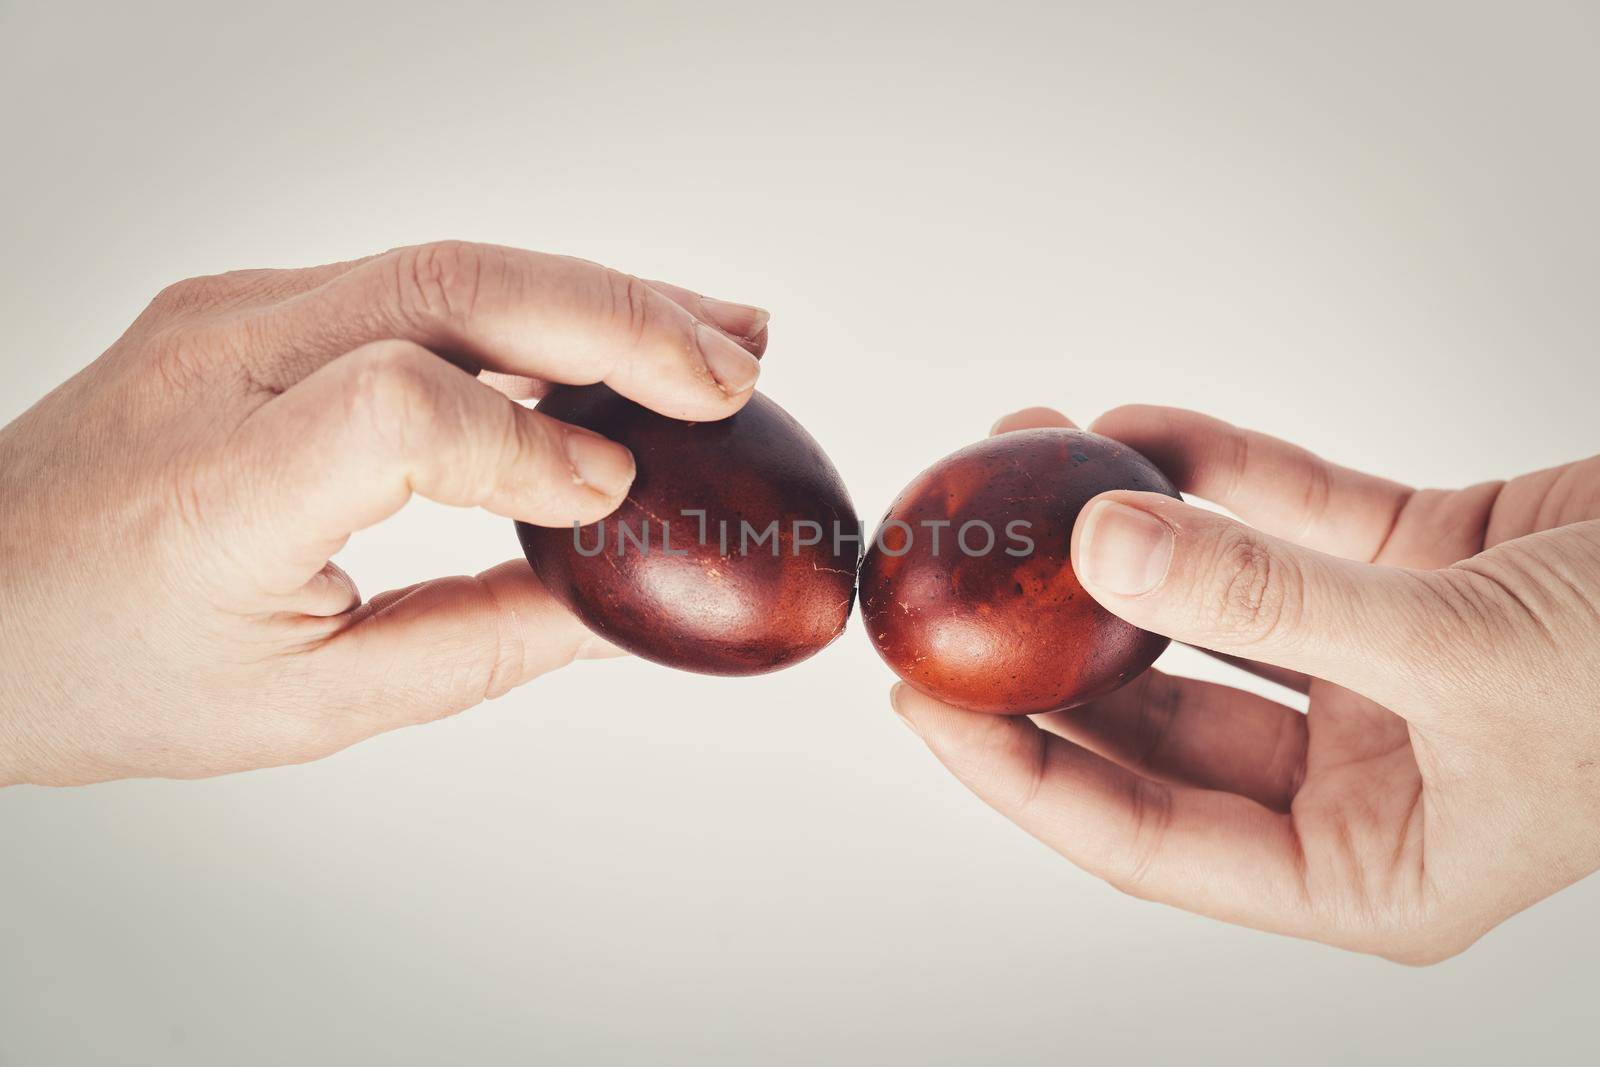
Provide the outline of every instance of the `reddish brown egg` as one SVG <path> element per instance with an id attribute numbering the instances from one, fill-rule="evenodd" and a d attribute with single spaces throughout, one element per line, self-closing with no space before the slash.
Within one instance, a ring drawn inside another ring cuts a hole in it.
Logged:
<path id="1" fill-rule="evenodd" d="M 664 417 L 599 385 L 560 390 L 538 403 L 538 411 L 597 432 L 633 450 L 637 477 L 624 504 L 606 520 L 577 529 L 516 525 L 526 558 L 547 588 L 597 634 L 640 657 L 680 669 L 722 675 L 755 674 L 785 667 L 816 653 L 842 633 L 852 608 L 860 546 L 859 520 L 836 470 L 815 440 L 783 408 L 759 393 L 729 419 L 699 424 Z"/>
<path id="2" fill-rule="evenodd" d="M 1001 434 L 956 452 L 921 474 L 895 500 L 868 549 L 859 577 L 863 619 L 878 653 L 901 678 L 930 696 L 970 710 L 1003 714 L 1030 714 L 1073 707 L 1111 692 L 1149 667 L 1169 641 L 1132 626 L 1103 609 L 1080 585 L 1068 556 L 1076 516 L 1090 499 L 1107 490 L 1130 489 L 1178 495 L 1169 480 L 1146 457 L 1107 437 L 1069 429 L 1034 429 Z"/>

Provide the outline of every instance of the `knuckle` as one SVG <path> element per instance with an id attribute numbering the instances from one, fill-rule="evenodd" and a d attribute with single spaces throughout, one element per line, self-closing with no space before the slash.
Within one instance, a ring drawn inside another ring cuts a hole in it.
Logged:
<path id="1" fill-rule="evenodd" d="M 360 350 L 349 374 L 347 401 L 352 418 L 403 454 L 412 430 L 433 418 L 438 402 L 438 385 L 434 357 L 424 349 L 407 342 L 380 342 Z"/>
<path id="2" fill-rule="evenodd" d="M 274 391 L 252 373 L 256 348 L 246 320 L 231 315 L 211 313 L 169 317 L 152 325 L 142 338 L 142 343 L 137 349 L 142 366 L 148 368 L 160 386 L 175 393 L 189 393 L 196 389 L 214 386 L 232 387 L 242 385 Z"/>
<path id="3" fill-rule="evenodd" d="M 386 264 L 397 307 L 403 318 L 418 323 L 458 322 L 472 317 L 482 296 L 490 253 L 486 247 L 468 242 L 450 240 L 400 248 L 386 258 Z"/>
<path id="4" fill-rule="evenodd" d="M 1129 846 L 1124 868 L 1109 881 L 1118 891 L 1140 899 L 1153 899 L 1150 883 L 1150 877 L 1171 826 L 1173 815 L 1173 799 L 1170 787 L 1135 775 L 1128 780 L 1129 831 L 1128 836 Z"/>
<path id="5" fill-rule="evenodd" d="M 527 668 L 528 648 L 520 634 L 517 614 L 507 605 L 491 579 L 480 576 L 456 575 L 429 582 L 432 601 L 452 617 L 472 620 L 437 643 L 419 667 L 426 682 L 416 689 L 417 697 L 407 715 L 414 722 L 434 721 L 508 692 L 522 682 Z"/>
<path id="6" fill-rule="evenodd" d="M 385 341 L 366 346 L 357 353 L 352 379 L 360 395 L 385 401 L 398 400 L 410 403 L 416 394 L 428 392 L 432 384 L 431 362 L 434 357 L 426 349 L 406 341 Z"/>
<path id="7" fill-rule="evenodd" d="M 603 296 L 606 303 L 605 313 L 623 332 L 627 342 L 631 347 L 641 344 L 650 331 L 655 315 L 654 304 L 656 296 L 647 284 L 635 276 L 614 270 L 606 269 L 602 281 Z"/>
<path id="8" fill-rule="evenodd" d="M 509 401 L 494 406 L 497 417 L 473 420 L 467 430 L 482 445 L 465 450 L 465 459 L 452 477 L 456 492 L 461 498 L 502 506 L 513 497 L 526 506 L 542 506 L 545 502 L 544 472 L 554 469 L 546 463 L 564 463 L 564 453 L 556 437 L 557 425 L 554 420 L 528 417 L 534 414 Z"/>
<path id="9" fill-rule="evenodd" d="M 162 327 L 148 351 L 149 365 L 163 387 L 177 393 L 186 393 L 208 378 L 219 361 L 214 351 L 214 340 L 206 331 L 189 324 Z"/>
<path id="10" fill-rule="evenodd" d="M 1218 495 L 1223 499 L 1232 499 L 1248 478 L 1251 464 L 1252 436 L 1250 432 L 1234 426 L 1225 426 L 1216 439 L 1224 456 L 1219 465 L 1222 480 Z"/>
<path id="11" fill-rule="evenodd" d="M 1265 766 L 1270 787 L 1278 801 L 1275 810 L 1289 811 L 1307 776 L 1306 754 L 1309 736 L 1306 716 L 1298 713 L 1282 714 Z"/>
<path id="12" fill-rule="evenodd" d="M 229 286 L 227 275 L 188 277 L 169 284 L 157 293 L 146 309 L 145 316 L 160 319 L 166 319 L 183 316 L 206 308 L 218 301 Z"/>
<path id="13" fill-rule="evenodd" d="M 471 579 L 478 593 L 493 609 L 487 613 L 492 620 L 492 635 L 487 647 L 492 650 L 480 658 L 482 685 L 473 692 L 481 694 L 480 700 L 494 699 L 509 692 L 524 680 L 527 674 L 527 648 L 515 625 L 516 615 L 502 600 L 492 579 L 481 576 Z"/>
<path id="14" fill-rule="evenodd" d="M 139 356 L 162 388 L 180 395 L 202 389 L 221 389 L 233 394 L 277 396 L 286 387 L 272 371 L 267 349 L 250 318 L 227 315 L 208 315 L 200 318 L 188 317 L 161 324 L 147 335 Z"/>
<path id="15" fill-rule="evenodd" d="M 1210 625 L 1218 634 L 1244 644 L 1260 643 L 1286 631 L 1290 622 L 1287 616 L 1299 599 L 1295 590 L 1304 580 L 1292 562 L 1275 556 L 1270 547 L 1256 533 L 1240 528 L 1229 528 L 1215 544 L 1203 584 Z"/>
<path id="16" fill-rule="evenodd" d="M 1050 748 L 1038 734 L 1024 735 L 1010 733 L 1009 739 L 1011 744 L 1024 746 L 1028 757 L 1023 761 L 1028 770 L 1024 776 L 1021 790 L 1012 801 L 1012 809 L 1019 817 L 1035 809 L 1050 773 Z"/>
<path id="17" fill-rule="evenodd" d="M 1171 734 L 1178 716 L 1181 697 L 1177 688 L 1161 681 L 1161 677 L 1156 671 L 1146 671 L 1141 679 L 1134 732 L 1134 745 L 1133 760 L 1136 765 L 1147 766 L 1154 764 Z"/>
<path id="18" fill-rule="evenodd" d="M 566 474 L 571 475 L 565 440 L 566 427 L 558 421 L 526 410 L 513 403 L 500 406 L 503 422 L 491 430 L 498 445 L 496 470 L 511 470 L 524 467 L 529 470 L 545 469 L 546 461 Z"/>
<path id="19" fill-rule="evenodd" d="M 1334 495 L 1333 468 L 1309 452 L 1302 452 L 1296 457 L 1301 469 L 1302 493 L 1300 511 L 1301 518 L 1292 540 L 1299 541 L 1324 520 Z"/>

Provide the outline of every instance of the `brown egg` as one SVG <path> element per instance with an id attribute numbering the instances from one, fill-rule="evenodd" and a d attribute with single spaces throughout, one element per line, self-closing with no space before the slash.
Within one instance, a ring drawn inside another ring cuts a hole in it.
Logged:
<path id="1" fill-rule="evenodd" d="M 1169 642 L 1108 613 L 1083 590 L 1068 554 L 1075 520 L 1087 501 L 1107 490 L 1130 489 L 1178 495 L 1169 480 L 1141 454 L 1107 437 L 1070 429 L 1034 429 L 1001 434 L 956 452 L 921 474 L 895 500 L 867 551 L 859 579 L 863 619 L 878 653 L 901 678 L 930 696 L 970 710 L 1003 714 L 1030 714 L 1073 707 L 1111 692 L 1149 667 Z"/>
<path id="2" fill-rule="evenodd" d="M 759 393 L 729 419 L 698 424 L 667 418 L 625 399 L 602 384 L 561 390 L 539 402 L 539 411 L 602 434 L 632 449 L 638 470 L 627 500 L 610 518 L 582 528 L 545 528 L 519 522 L 516 527 L 527 559 L 547 588 L 597 634 L 640 657 L 684 670 L 723 675 L 755 674 L 789 666 L 820 650 L 842 633 L 852 608 L 860 543 L 859 521 L 838 473 L 814 439 L 782 408 Z"/>

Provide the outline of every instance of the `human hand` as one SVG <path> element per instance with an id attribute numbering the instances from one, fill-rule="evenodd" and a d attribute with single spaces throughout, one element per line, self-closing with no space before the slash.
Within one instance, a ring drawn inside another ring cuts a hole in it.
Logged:
<path id="1" fill-rule="evenodd" d="M 549 382 L 606 384 L 671 417 L 708 421 L 732 415 L 751 396 L 766 338 L 766 312 L 614 272 L 584 260 L 450 241 L 312 269 L 243 271 L 181 282 L 163 291 L 111 349 L 0 432 L 0 783 L 72 784 L 130 776 L 196 777 L 318 758 L 379 732 L 456 712 L 581 656 L 611 652 L 547 595 L 521 558 L 474 577 L 439 578 L 362 601 L 350 579 L 329 560 L 352 534 L 395 513 L 414 492 L 450 505 L 478 505 L 509 517 L 556 526 L 599 520 L 623 500 L 633 479 L 633 457 L 621 446 L 511 402 Z"/>
<path id="2" fill-rule="evenodd" d="M 1072 561 L 1081 582 L 1105 607 L 1132 623 L 1216 653 L 1309 694 L 1308 714 L 1232 687 L 1152 672 L 1086 707 L 1031 718 L 988 716 L 947 707 L 902 684 L 892 694 L 897 711 L 948 768 L 984 800 L 1078 865 L 1128 893 L 1222 919 L 1413 963 L 1435 962 L 1461 951 L 1505 918 L 1600 868 L 1600 457 L 1460 491 L 1416 490 L 1325 462 L 1295 446 L 1182 410 L 1137 406 L 1109 412 L 1090 428 L 1129 444 L 1159 464 L 1182 490 L 1224 506 L 1251 526 L 1154 494 L 1114 491 L 1086 506 L 1073 531 Z M 994 432 L 1071 424 L 1054 411 L 1033 408 L 1001 420 Z"/>

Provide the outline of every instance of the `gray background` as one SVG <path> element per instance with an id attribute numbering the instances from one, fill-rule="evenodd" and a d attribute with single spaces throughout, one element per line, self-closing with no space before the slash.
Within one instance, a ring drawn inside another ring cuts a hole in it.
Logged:
<path id="1" fill-rule="evenodd" d="M 1588 3 L 928 6 L 507 4 L 349 7 L 273 2 L 251 6 L 0 4 L 2 418 L 10 418 L 106 347 L 165 282 L 233 267 L 313 264 L 434 237 L 464 237 L 573 253 L 774 309 L 765 387 L 829 447 L 869 521 L 912 474 L 1022 404 L 1052 403 L 1083 419 L 1133 399 L 1187 405 L 1291 437 L 1342 461 L 1420 483 L 1456 485 L 1571 459 L 1596 449 L 1600 18 Z M 779 677 L 716 681 L 631 662 L 583 664 L 448 722 L 384 737 L 319 764 L 192 784 L 152 782 L 0 793 L 0 1064 L 319 1062 L 1074 1063 L 1111 1057 L 1252 1063 L 1571 1061 L 1600 1058 L 1596 879 L 1514 918 L 1462 958 L 1421 971 L 1221 925 L 1122 897 L 1052 855 L 966 795 L 886 710 L 889 677 L 856 627 L 823 655 Z M 340 557 L 368 593 L 431 575 L 483 568 L 517 552 L 507 521 L 415 505 Z M 1172 652 L 1171 668 L 1220 674 L 1195 656 Z"/>

